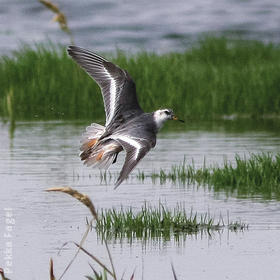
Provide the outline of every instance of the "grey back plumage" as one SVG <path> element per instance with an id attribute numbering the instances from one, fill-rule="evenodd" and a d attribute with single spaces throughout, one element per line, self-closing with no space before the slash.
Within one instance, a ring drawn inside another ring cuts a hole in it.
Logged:
<path id="1" fill-rule="evenodd" d="M 123 123 L 116 129 L 113 132 L 114 135 L 129 135 L 132 137 L 145 139 L 151 143 L 151 147 L 154 147 L 156 143 L 156 137 L 157 129 L 155 123 L 153 119 L 153 113 L 143 113 L 139 115 L 134 117 L 135 118 L 130 119 Z"/>

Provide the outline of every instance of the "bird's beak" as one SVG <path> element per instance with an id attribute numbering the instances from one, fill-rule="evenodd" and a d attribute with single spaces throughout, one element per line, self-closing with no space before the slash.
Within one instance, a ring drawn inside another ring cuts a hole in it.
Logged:
<path id="1" fill-rule="evenodd" d="M 172 118 L 173 120 L 177 120 L 184 123 L 184 120 L 178 119 L 178 117 L 177 116 L 173 116 Z"/>

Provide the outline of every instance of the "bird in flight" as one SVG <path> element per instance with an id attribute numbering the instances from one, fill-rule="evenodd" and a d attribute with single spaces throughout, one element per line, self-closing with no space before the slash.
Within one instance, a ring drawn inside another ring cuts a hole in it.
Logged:
<path id="1" fill-rule="evenodd" d="M 88 50 L 75 46 L 69 46 L 67 50 L 72 59 L 94 79 L 99 86 L 101 90 L 103 98 L 106 116 L 106 122 L 104 126 L 94 123 L 88 126 L 81 141 L 80 154 L 81 160 L 88 166 L 95 166 L 101 169 L 106 169 L 112 164 L 116 162 L 118 154 L 124 150 L 126 153 L 125 161 L 119 176 L 115 184 L 115 188 L 119 186 L 128 176 L 138 163 L 156 144 L 156 135 L 166 120 L 178 120 L 184 122 L 176 117 L 171 109 L 160 109 L 150 113 L 145 113 L 141 108 L 137 99 L 135 83 L 127 72 L 111 62 L 100 56 Z"/>

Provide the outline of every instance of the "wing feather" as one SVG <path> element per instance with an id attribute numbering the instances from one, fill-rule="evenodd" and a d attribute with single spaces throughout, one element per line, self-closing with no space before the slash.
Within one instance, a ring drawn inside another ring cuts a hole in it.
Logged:
<path id="1" fill-rule="evenodd" d="M 126 152 L 125 162 L 124 163 L 122 169 L 115 185 L 115 189 L 116 188 L 126 179 L 129 174 L 136 166 L 139 162 L 148 152 L 151 148 L 149 141 L 147 139 L 131 137 L 129 136 L 120 136 L 120 135 L 116 137 L 113 138 L 120 143 Z"/>
<path id="2" fill-rule="evenodd" d="M 74 46 L 69 46 L 67 50 L 69 54 L 98 84 L 102 92 L 106 116 L 106 127 L 114 120 L 117 114 L 121 114 L 125 110 L 138 110 L 142 112 L 137 99 L 135 85 L 133 81 L 125 70 L 122 69 L 98 55 L 88 50 Z"/>

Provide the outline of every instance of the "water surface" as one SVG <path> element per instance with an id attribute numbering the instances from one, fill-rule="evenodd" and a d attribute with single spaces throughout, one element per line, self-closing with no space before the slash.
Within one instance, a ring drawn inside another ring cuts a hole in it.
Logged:
<path id="1" fill-rule="evenodd" d="M 235 0 L 230 1 L 222 0 L 209 0 L 187 1 L 180 0 L 168 1 L 164 0 L 152 1 L 145 0 L 131 1 L 123 0 L 119 1 L 107 0 L 82 1 L 66 0 L 57 0 L 53 3 L 57 3 L 67 17 L 70 28 L 73 33 L 76 44 L 91 48 L 97 51 L 115 51 L 116 47 L 127 51 L 134 52 L 141 50 L 161 52 L 178 51 L 183 50 L 201 35 L 210 33 L 218 35 L 225 35 L 230 37 L 261 40 L 267 42 L 279 42 L 279 21 L 280 3 L 276 0 L 249 0 L 245 1 Z M 2 0 L 0 10 L 0 53 L 7 53 L 18 48 L 19 42 L 26 42 L 32 44 L 36 42 L 46 42 L 50 40 L 56 43 L 69 44 L 69 37 L 60 30 L 57 23 L 51 21 L 53 14 L 37 1 L 21 0 Z"/>
<path id="2" fill-rule="evenodd" d="M 208 212 L 217 218 L 221 215 L 226 219 L 229 211 L 230 220 L 241 220 L 249 225 L 249 230 L 242 232 L 224 232 L 185 237 L 178 242 L 172 238 L 168 241 L 156 240 L 126 240 L 113 240 L 109 242 L 112 253 L 119 275 L 125 270 L 129 274 L 136 268 L 136 279 L 163 279 L 172 279 L 170 262 L 173 262 L 179 279 L 266 279 L 267 275 L 272 279 L 278 279 L 280 271 L 279 267 L 280 247 L 279 239 L 280 229 L 280 206 L 278 201 L 261 199 L 263 197 L 238 198 L 234 196 L 227 196 L 224 192 L 215 193 L 207 188 L 199 187 L 195 185 L 183 186 L 167 183 L 163 185 L 153 184 L 147 179 L 143 183 L 136 178 L 137 168 L 131 175 L 117 190 L 113 190 L 114 177 L 109 183 L 100 182 L 99 171 L 83 166 L 78 157 L 80 135 L 84 130 L 86 123 L 56 122 L 18 122 L 11 140 L 8 124 L 1 124 L 0 131 L 1 152 L 0 165 L 0 229 L 5 231 L 5 208 L 11 208 L 15 219 L 15 223 L 11 240 L 13 245 L 13 274 L 9 275 L 11 279 L 48 279 L 48 265 L 50 256 L 54 258 L 56 276 L 61 273 L 75 252 L 73 245 L 68 244 L 58 257 L 57 253 L 65 241 L 79 241 L 85 230 L 85 217 L 90 215 L 85 207 L 65 194 L 43 192 L 49 187 L 62 186 L 70 186 L 89 195 L 98 209 L 105 208 L 133 207 L 136 212 L 146 201 L 151 205 L 158 205 L 159 200 L 170 209 L 182 202 L 188 211 L 192 210 L 203 214 Z M 280 152 L 279 131 L 275 130 L 275 126 L 260 126 L 255 129 L 242 129 L 242 126 L 221 124 L 217 126 L 186 124 L 185 130 L 164 131 L 160 133 L 156 148 L 149 153 L 138 166 L 138 169 L 148 172 L 162 168 L 169 169 L 171 165 L 182 161 L 185 154 L 188 164 L 193 160 L 197 166 L 201 166 L 205 158 L 207 164 L 222 164 L 225 158 L 232 160 L 235 154 L 247 155 L 251 152 L 269 151 L 273 153 Z M 87 258 L 81 253 L 65 279 L 80 279 L 90 272 Z M 85 246 L 107 263 L 107 257 L 103 244 L 92 231 Z M 123 157 L 120 157 L 117 164 L 111 168 L 111 173 L 116 174 L 120 170 Z M 0 250 L 0 264 L 4 253 L 5 240 L 1 239 Z"/>

